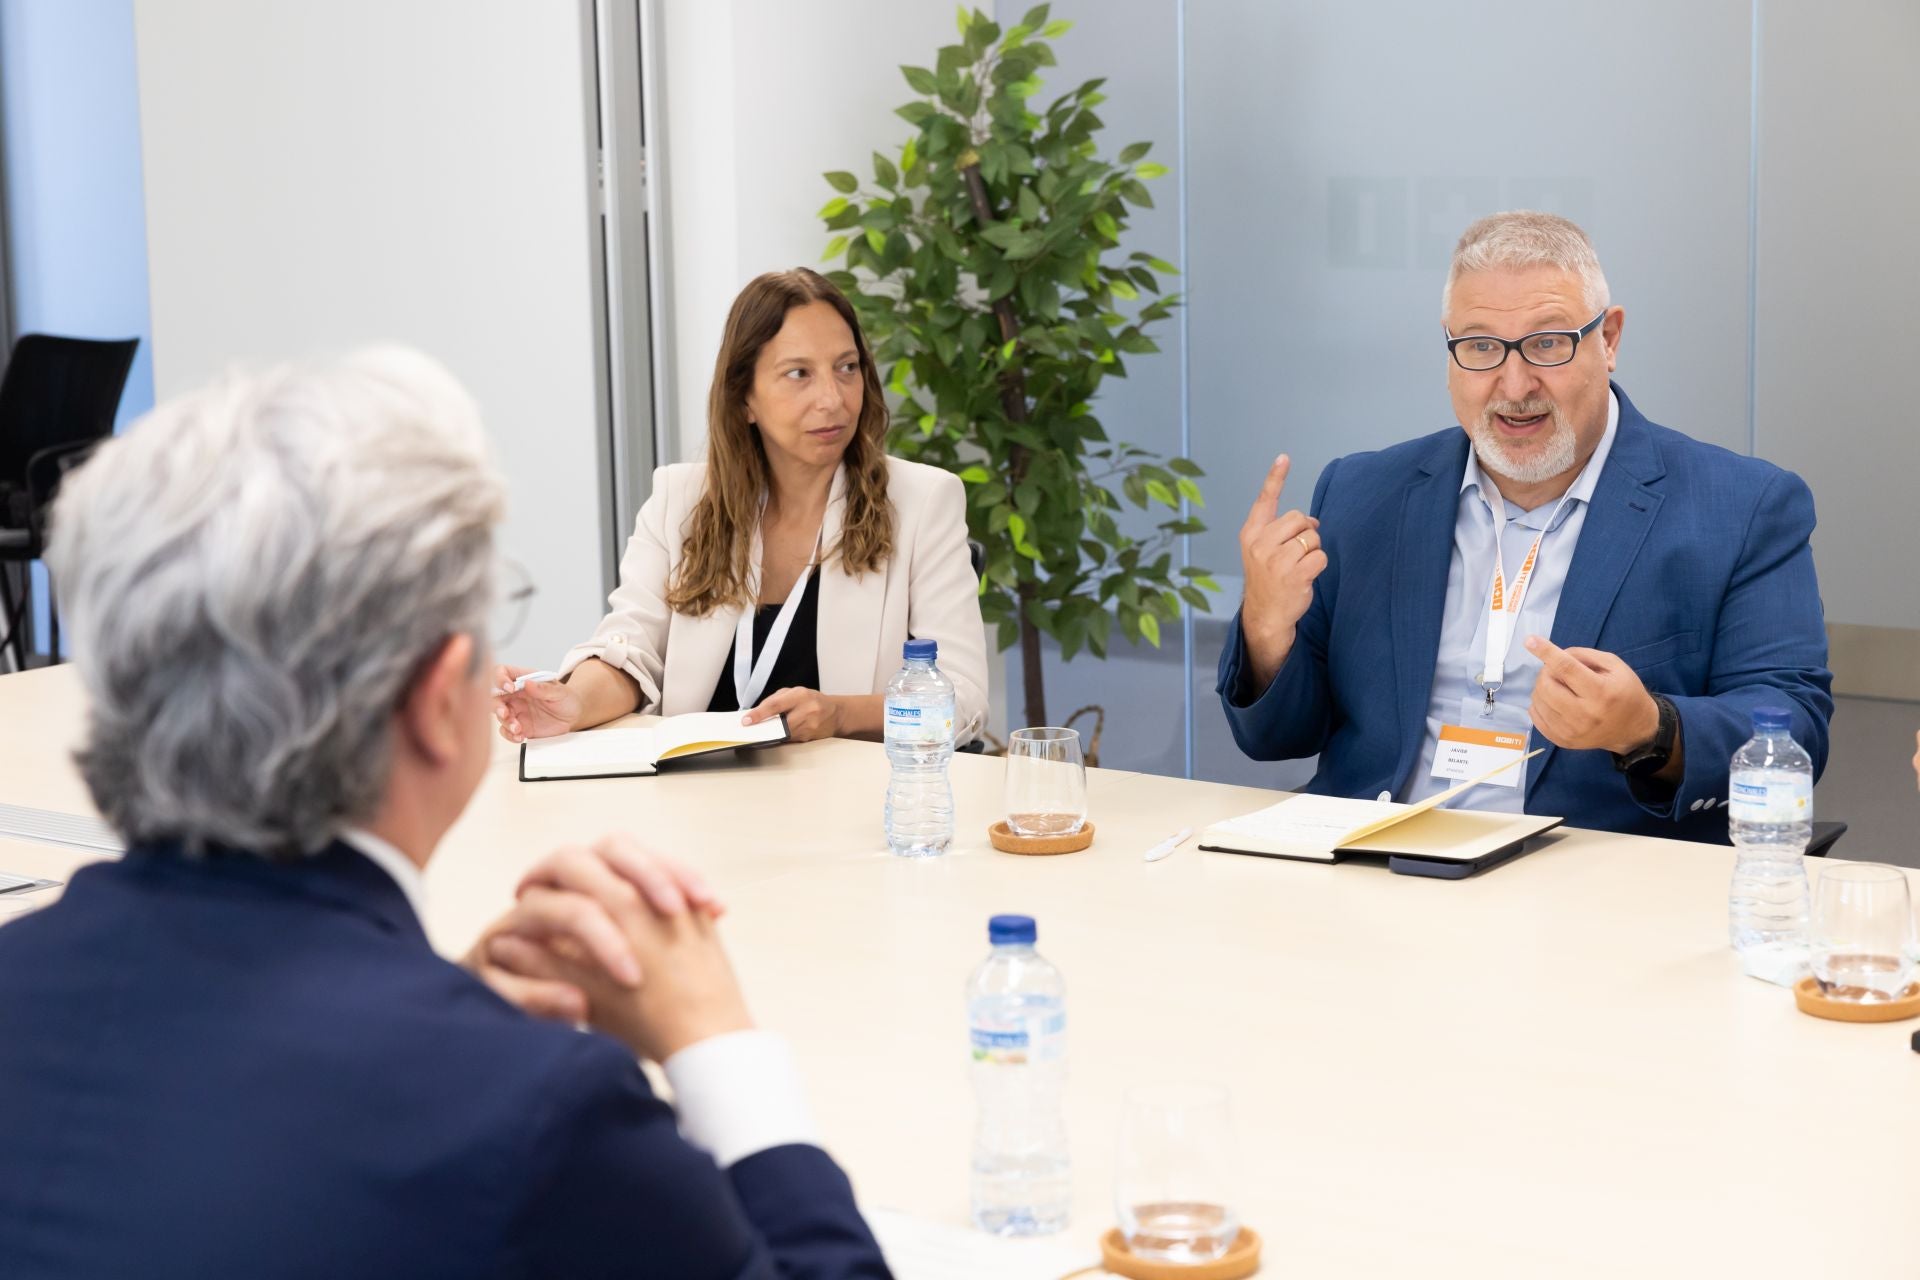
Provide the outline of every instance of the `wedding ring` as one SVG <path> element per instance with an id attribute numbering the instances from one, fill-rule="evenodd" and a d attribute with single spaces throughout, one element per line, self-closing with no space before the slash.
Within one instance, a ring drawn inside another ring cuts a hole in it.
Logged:
<path id="1" fill-rule="evenodd" d="M 1310 554 L 1312 549 L 1305 540 L 1304 531 L 1296 535 L 1295 541 L 1302 547 L 1303 555 Z"/>

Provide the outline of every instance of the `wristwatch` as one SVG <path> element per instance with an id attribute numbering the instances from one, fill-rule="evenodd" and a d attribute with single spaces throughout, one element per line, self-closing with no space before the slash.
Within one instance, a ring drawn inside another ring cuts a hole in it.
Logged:
<path id="1" fill-rule="evenodd" d="M 1679 729 L 1677 710 L 1671 701 L 1662 695 L 1653 694 L 1658 716 L 1658 724 L 1653 740 L 1624 756 L 1613 754 L 1615 767 L 1620 772 L 1634 778 L 1648 778 L 1658 773 L 1670 761 Z"/>

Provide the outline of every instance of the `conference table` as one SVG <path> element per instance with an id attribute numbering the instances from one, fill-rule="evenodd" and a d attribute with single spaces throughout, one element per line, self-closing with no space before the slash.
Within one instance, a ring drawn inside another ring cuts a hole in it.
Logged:
<path id="1" fill-rule="evenodd" d="M 453 956 L 508 904 L 518 876 L 546 851 L 620 828 L 705 870 L 728 904 L 724 932 L 757 1020 L 794 1044 L 826 1142 L 867 1203 L 954 1225 L 965 1223 L 972 1111 L 962 994 L 995 912 L 1033 914 L 1040 951 L 1064 971 L 1068 993 L 1074 1236 L 1089 1247 L 1109 1225 L 1122 1096 L 1132 1084 L 1217 1082 L 1229 1086 L 1240 1148 L 1235 1208 L 1265 1239 L 1262 1276 L 1920 1276 L 1920 1058 L 1907 1047 L 1916 1023 L 1848 1025 L 1799 1014 L 1788 990 L 1743 976 L 1725 937 L 1730 849 L 1582 831 L 1557 832 L 1528 855 L 1468 881 L 1395 876 L 1377 865 L 1321 865 L 1200 852 L 1193 841 L 1151 865 L 1141 854 L 1167 836 L 1273 803 L 1276 792 L 1111 770 L 1088 771 L 1094 846 L 1079 854 L 1030 858 L 994 852 L 985 831 L 1001 814 L 1002 760 L 961 755 L 952 762 L 959 838 L 949 855 L 919 862 L 889 856 L 880 833 L 886 758 L 875 744 L 829 741 L 785 746 L 647 778 L 521 783 L 507 743 L 426 873 L 428 934 Z M 0 677 L 0 805 L 85 817 L 94 812 L 69 758 L 85 703 L 69 667 Z M 98 853 L 0 840 L 0 869 L 54 875 Z"/>

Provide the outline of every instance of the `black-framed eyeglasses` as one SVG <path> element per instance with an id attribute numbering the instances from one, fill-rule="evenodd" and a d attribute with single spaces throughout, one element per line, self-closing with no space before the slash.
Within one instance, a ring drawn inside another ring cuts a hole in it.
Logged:
<path id="1" fill-rule="evenodd" d="M 536 589 L 527 570 L 517 562 L 502 556 L 496 563 L 495 594 L 489 616 L 489 637 L 496 653 L 503 651 L 518 635 L 530 611 L 530 604 Z"/>
<path id="2" fill-rule="evenodd" d="M 1473 335 L 1454 337 L 1447 330 L 1447 347 L 1455 362 L 1467 371 L 1489 371 L 1500 367 L 1511 352 L 1518 351 L 1525 361 L 1539 367 L 1555 367 L 1568 363 L 1573 359 L 1580 341 L 1598 326 L 1606 313 L 1604 309 L 1578 330 L 1553 330 L 1530 333 L 1517 340 L 1508 340 L 1489 335 Z"/>

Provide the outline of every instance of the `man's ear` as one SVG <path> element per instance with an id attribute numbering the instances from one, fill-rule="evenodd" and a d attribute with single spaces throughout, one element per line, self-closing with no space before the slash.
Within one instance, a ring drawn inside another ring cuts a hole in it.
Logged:
<path id="1" fill-rule="evenodd" d="M 411 686 L 406 690 L 396 714 L 399 730 L 407 744 L 430 763 L 443 766 L 457 755 L 462 739 L 460 720 L 466 713 L 465 685 L 474 678 L 474 643 L 471 635 L 459 634 L 448 637 L 437 651 L 421 665 Z"/>
<path id="2" fill-rule="evenodd" d="M 1609 372 L 1616 370 L 1620 343 L 1624 327 L 1624 307 L 1612 306 L 1602 324 L 1601 330 L 1607 355 L 1606 363 Z"/>

